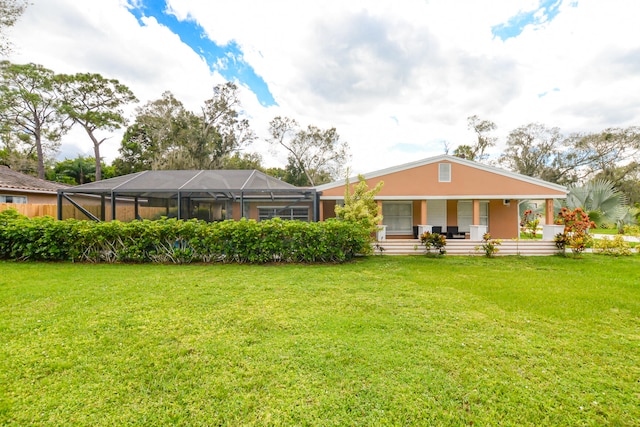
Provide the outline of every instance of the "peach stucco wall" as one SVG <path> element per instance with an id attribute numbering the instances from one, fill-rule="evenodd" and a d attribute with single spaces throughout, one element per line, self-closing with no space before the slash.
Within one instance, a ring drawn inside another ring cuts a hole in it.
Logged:
<path id="1" fill-rule="evenodd" d="M 502 239 L 514 238 L 518 236 L 518 200 L 511 200 L 509 206 L 505 206 L 502 200 L 489 200 L 489 223 L 488 230 L 492 237 Z"/>
<path id="2" fill-rule="evenodd" d="M 383 175 L 367 180 L 368 188 L 372 188 L 379 182 L 383 180 L 384 184 L 377 197 L 406 195 L 411 196 L 427 196 L 434 197 L 488 195 L 494 194 L 503 196 L 514 195 L 556 195 L 563 198 L 564 193 L 558 190 L 554 190 L 532 183 L 465 165 L 447 161 L 442 161 L 451 164 L 451 182 L 438 182 L 438 162 Z M 321 192 L 323 197 L 340 197 L 344 195 L 344 184 Z"/>

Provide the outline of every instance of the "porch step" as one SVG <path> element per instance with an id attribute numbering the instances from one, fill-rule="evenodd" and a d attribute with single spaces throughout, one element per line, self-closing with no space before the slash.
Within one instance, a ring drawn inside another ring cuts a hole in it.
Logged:
<path id="1" fill-rule="evenodd" d="M 556 254 L 558 251 L 553 241 L 527 240 L 503 240 L 499 247 L 499 251 L 496 256 L 518 255 L 527 256 L 547 256 Z M 418 239 L 397 239 L 376 242 L 373 246 L 375 254 L 392 255 L 423 255 L 427 252 Z M 483 242 L 459 239 L 448 239 L 445 248 L 447 255 L 456 255 L 479 256 L 484 255 L 483 249 L 475 250 Z"/>

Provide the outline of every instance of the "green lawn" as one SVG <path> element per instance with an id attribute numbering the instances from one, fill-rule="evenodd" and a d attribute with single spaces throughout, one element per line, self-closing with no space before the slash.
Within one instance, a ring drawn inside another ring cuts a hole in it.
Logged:
<path id="1" fill-rule="evenodd" d="M 479 257 L 371 257 L 344 265 L 186 266 L 0 263 L 0 425 L 299 425 L 606 426 L 638 426 L 640 418 L 640 256 L 614 258 L 587 254 L 583 259 L 544 257 L 487 259 Z"/>

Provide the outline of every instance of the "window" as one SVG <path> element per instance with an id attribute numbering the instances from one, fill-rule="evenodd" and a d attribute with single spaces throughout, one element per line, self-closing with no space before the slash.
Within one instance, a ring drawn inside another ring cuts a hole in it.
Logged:
<path id="1" fill-rule="evenodd" d="M 489 223 L 488 219 L 489 213 L 489 202 L 487 201 L 481 201 L 480 204 L 480 225 L 487 225 L 487 227 Z"/>
<path id="2" fill-rule="evenodd" d="M 298 220 L 308 222 L 309 220 L 309 208 L 305 207 L 258 207 L 258 219 L 259 221 L 276 218 L 280 218 L 284 220 Z"/>
<path id="3" fill-rule="evenodd" d="M 440 163 L 439 166 L 439 182 L 451 182 L 451 164 L 449 163 Z"/>
<path id="4" fill-rule="evenodd" d="M 387 226 L 387 234 L 411 234 L 413 231 L 413 217 L 412 219 L 413 207 L 412 202 L 383 202 L 382 206 L 383 224 Z"/>
<path id="5" fill-rule="evenodd" d="M 0 195 L 0 203 L 7 203 L 22 204 L 26 204 L 27 202 L 27 198 L 26 196 L 4 195 Z"/>
<path id="6" fill-rule="evenodd" d="M 470 227 L 473 223 L 473 203 L 469 200 L 458 201 L 457 210 L 457 221 L 460 232 L 470 232 Z M 475 225 L 488 225 L 488 221 L 489 201 L 480 201 L 479 205 L 480 223 Z"/>

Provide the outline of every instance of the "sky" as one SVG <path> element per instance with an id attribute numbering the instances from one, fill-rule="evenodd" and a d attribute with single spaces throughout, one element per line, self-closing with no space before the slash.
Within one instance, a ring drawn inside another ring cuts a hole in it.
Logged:
<path id="1" fill-rule="evenodd" d="M 265 166 L 285 166 L 287 155 L 268 144 L 268 123 L 276 116 L 292 117 L 303 126 L 334 127 L 351 149 L 350 171 L 365 173 L 437 155 L 475 141 L 466 119 L 473 115 L 496 123 L 499 144 L 489 152 L 494 159 L 500 154 L 509 131 L 536 121 L 565 133 L 602 131 L 606 128 L 640 125 L 640 2 L 636 0 L 376 0 L 231 0 L 33 0 L 9 35 L 14 47 L 8 59 L 15 63 L 38 63 L 58 73 L 94 72 L 123 82 L 138 96 L 140 106 L 170 91 L 192 111 L 198 112 L 216 84 L 233 81 L 240 85 L 243 110 L 258 138 L 246 151 L 261 153 Z M 78 129 L 63 137 L 60 159 L 92 154 L 92 142 Z M 100 149 L 108 163 L 117 157 L 123 130 L 101 134 L 108 138 Z M 136 105 L 126 110 L 133 121 Z"/>

